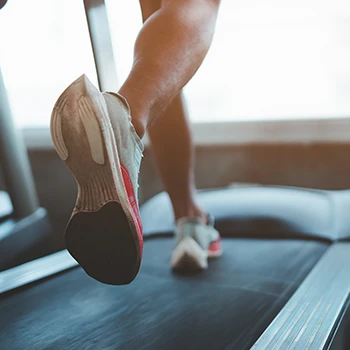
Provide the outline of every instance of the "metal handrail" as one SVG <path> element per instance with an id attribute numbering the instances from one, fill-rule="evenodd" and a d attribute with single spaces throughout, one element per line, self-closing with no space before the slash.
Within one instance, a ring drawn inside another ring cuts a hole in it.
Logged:
<path id="1" fill-rule="evenodd" d="M 31 170 L 26 148 L 22 137 L 15 125 L 10 108 L 5 85 L 0 71 L 0 163 L 4 174 L 5 184 L 10 196 L 13 207 L 13 217 L 20 219 L 32 214 L 39 208 L 39 204 L 34 181 Z"/>

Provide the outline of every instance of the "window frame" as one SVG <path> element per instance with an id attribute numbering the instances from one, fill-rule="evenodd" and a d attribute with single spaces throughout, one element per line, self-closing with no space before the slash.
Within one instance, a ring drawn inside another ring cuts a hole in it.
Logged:
<path id="1" fill-rule="evenodd" d="M 296 143 L 346 143 L 350 142 L 350 118 L 333 119 L 291 120 L 266 121 L 226 122 L 194 123 L 192 125 L 193 138 L 195 146 L 227 146 L 251 144 L 273 144 Z M 53 149 L 49 127 L 44 128 L 22 128 L 23 133 L 26 144 L 29 150 L 38 149 Z M 144 141 L 145 146 L 149 147 L 149 139 L 146 134 Z"/>

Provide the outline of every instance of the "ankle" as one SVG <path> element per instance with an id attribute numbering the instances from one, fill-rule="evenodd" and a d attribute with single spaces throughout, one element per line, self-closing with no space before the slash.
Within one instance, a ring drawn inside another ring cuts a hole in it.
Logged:
<path id="1" fill-rule="evenodd" d="M 132 118 L 132 123 L 135 129 L 135 131 L 140 138 L 141 140 L 145 134 L 146 130 L 146 126 L 141 122 Z"/>
<path id="2" fill-rule="evenodd" d="M 196 217 L 201 218 L 206 224 L 208 221 L 207 214 L 203 209 L 198 206 L 194 206 L 196 207 L 187 207 L 189 208 L 182 207 L 177 210 L 175 209 L 174 208 L 175 222 L 180 219 L 184 217 Z"/>
<path id="3" fill-rule="evenodd" d="M 142 139 L 146 132 L 147 126 L 147 122 L 149 114 L 149 108 L 148 103 L 143 103 L 139 98 L 135 100 L 134 98 L 135 96 L 135 92 L 127 86 L 126 82 L 118 92 L 125 100 L 128 106 L 130 115 L 131 115 L 131 120 L 135 130 L 138 136 Z M 136 94 L 138 96 L 140 94 Z"/>

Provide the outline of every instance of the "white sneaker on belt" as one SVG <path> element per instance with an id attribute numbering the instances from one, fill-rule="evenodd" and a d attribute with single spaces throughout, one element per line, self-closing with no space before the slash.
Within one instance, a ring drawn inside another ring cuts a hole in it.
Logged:
<path id="1" fill-rule="evenodd" d="M 180 219 L 176 222 L 175 235 L 175 247 L 172 254 L 171 263 L 172 269 L 177 270 L 189 270 L 187 271 L 203 270 L 208 267 L 208 258 L 220 257 L 222 253 L 221 242 L 221 238 L 219 232 L 214 227 L 214 220 L 212 216 L 208 215 L 207 222 L 198 217 L 185 217 Z"/>

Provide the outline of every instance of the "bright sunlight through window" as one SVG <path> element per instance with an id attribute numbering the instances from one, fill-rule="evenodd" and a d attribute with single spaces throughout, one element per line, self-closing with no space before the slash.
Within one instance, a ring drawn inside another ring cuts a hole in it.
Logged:
<path id="1" fill-rule="evenodd" d="M 83 4 L 82 0 L 10 0 L 0 12 L 0 66 L 8 92 L 13 115 L 18 126 L 35 127 L 48 126 L 53 106 L 59 96 L 67 86 L 81 74 L 86 73 L 93 83 L 97 84 L 96 73 Z"/>
<path id="2" fill-rule="evenodd" d="M 266 0 L 223 0 L 213 45 L 203 65 L 185 90 L 192 121 L 199 122 L 346 117 L 350 117 L 350 0 Z M 47 126 L 53 104 L 64 88 L 82 73 L 86 73 L 95 84 L 97 83 L 82 0 L 11 0 L 0 12 L 0 64 L 9 94 L 12 110 L 19 126 Z M 113 41 L 119 84 L 125 79 L 132 63 L 133 43 L 141 26 L 141 19 L 138 0 L 119 1 L 106 0 Z"/>

